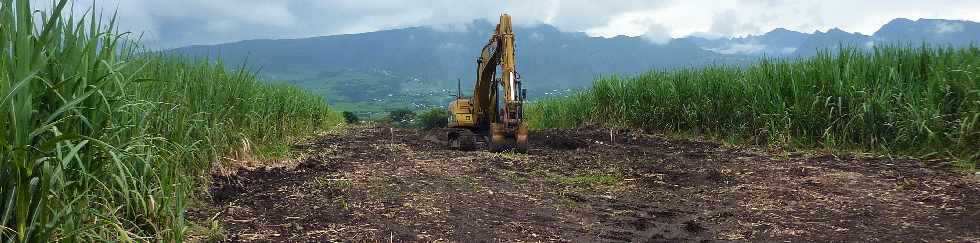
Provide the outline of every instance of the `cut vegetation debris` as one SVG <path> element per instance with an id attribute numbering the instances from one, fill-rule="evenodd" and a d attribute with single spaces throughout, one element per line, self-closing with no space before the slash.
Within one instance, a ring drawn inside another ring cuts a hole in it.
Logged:
<path id="1" fill-rule="evenodd" d="M 677 242 L 722 240 L 764 242 L 829 242 L 904 241 L 908 240 L 966 242 L 979 241 L 980 188 L 975 186 L 980 179 L 949 166 L 948 162 L 845 154 L 803 154 L 724 146 L 715 142 L 665 138 L 632 131 L 591 128 L 531 131 L 529 154 L 514 154 L 449 150 L 442 139 L 444 131 L 379 128 L 358 128 L 320 137 L 296 145 L 293 150 L 311 155 L 294 169 L 244 170 L 231 177 L 218 176 L 210 188 L 213 201 L 187 212 L 190 219 L 203 224 L 213 217 L 223 225 L 224 238 L 232 241 L 307 242 L 348 241 L 359 242 L 474 242 L 489 241 L 512 242 Z M 211 237 L 205 233 L 192 239 Z"/>
<path id="2" fill-rule="evenodd" d="M 53 9 L 35 12 L 28 0 L 3 0 L 0 4 L 0 141 L 0 241 L 12 240 L 29 242 L 68 241 L 90 242 L 111 239 L 122 241 L 178 241 L 183 239 L 190 225 L 184 218 L 198 175 L 210 168 L 212 162 L 237 150 L 275 151 L 294 136 L 308 134 L 317 129 L 340 121 L 340 117 L 329 109 L 321 98 L 293 87 L 265 84 L 247 72 L 229 72 L 218 62 L 192 62 L 176 57 L 146 52 L 115 30 L 115 20 L 102 22 L 94 9 L 83 16 L 71 16 L 65 8 L 69 1 L 57 1 Z"/>

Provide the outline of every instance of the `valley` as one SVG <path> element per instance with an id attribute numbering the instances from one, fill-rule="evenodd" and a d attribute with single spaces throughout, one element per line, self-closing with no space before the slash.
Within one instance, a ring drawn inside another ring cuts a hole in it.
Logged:
<path id="1" fill-rule="evenodd" d="M 386 112 L 397 109 L 423 110 L 446 105 L 456 91 L 457 79 L 462 81 L 464 93 L 473 88 L 475 59 L 493 25 L 484 19 L 463 23 L 405 28 L 357 34 L 326 36 L 297 39 L 272 39 L 250 40 L 224 44 L 189 46 L 166 51 L 191 57 L 219 59 L 232 66 L 244 66 L 270 82 L 288 83 L 313 91 L 340 109 L 371 117 L 383 116 Z M 820 50 L 834 51 L 843 46 L 869 51 L 874 47 L 917 45 L 924 43 L 942 46 L 964 47 L 980 39 L 980 22 L 933 19 L 908 20 L 899 18 L 891 21 L 870 35 L 848 32 L 837 28 L 809 33 L 779 28 L 757 35 L 709 38 L 694 36 L 673 39 L 666 43 L 653 43 L 640 37 L 618 36 L 610 38 L 592 37 L 580 32 L 567 32 L 550 25 L 517 26 L 518 64 L 527 86 L 531 100 L 552 96 L 563 96 L 590 86 L 594 79 L 605 76 L 630 76 L 654 70 L 673 70 L 711 66 L 747 66 L 761 58 L 784 59 L 813 57 Z"/>

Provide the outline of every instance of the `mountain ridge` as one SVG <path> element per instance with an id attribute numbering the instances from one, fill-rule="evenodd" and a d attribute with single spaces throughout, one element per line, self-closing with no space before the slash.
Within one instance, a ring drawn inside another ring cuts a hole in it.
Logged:
<path id="1" fill-rule="evenodd" d="M 964 20 L 928 19 L 922 18 L 915 20 L 904 18 L 897 18 L 888 22 L 869 36 L 858 32 L 848 32 L 837 27 L 823 31 L 817 30 L 811 33 L 807 33 L 781 28 L 777 28 L 760 35 L 750 35 L 743 37 L 735 37 L 712 39 L 708 39 L 701 37 L 683 37 L 703 44 L 704 48 L 723 54 L 738 54 L 754 56 L 803 57 L 815 54 L 818 49 L 833 49 L 841 43 L 861 48 L 869 48 L 882 45 L 913 44 L 922 42 L 941 45 L 964 46 L 977 43 L 980 39 L 980 23 Z M 793 51 L 785 51 L 790 47 Z M 755 48 L 746 48 L 748 45 Z"/>
<path id="2" fill-rule="evenodd" d="M 415 108 L 443 105 L 447 92 L 455 89 L 457 79 L 470 88 L 475 78 L 475 61 L 495 24 L 485 20 L 475 20 L 467 23 L 442 26 L 421 26 L 362 33 L 287 39 L 254 39 L 214 45 L 197 45 L 178 48 L 166 51 L 193 57 L 219 57 L 227 63 L 247 63 L 251 70 L 260 70 L 263 78 L 295 84 L 322 94 L 333 103 L 365 104 L 383 102 L 388 106 L 393 102 L 405 103 L 404 97 L 428 96 L 439 97 L 420 102 L 408 102 Z M 815 54 L 819 48 L 833 50 L 841 44 L 867 49 L 877 46 L 921 42 L 942 45 L 962 46 L 976 44 L 980 39 L 980 23 L 970 21 L 927 19 L 912 20 L 899 18 L 888 22 L 872 35 L 848 32 L 837 28 L 809 33 L 777 28 L 763 34 L 713 39 L 692 36 L 672 39 L 664 44 L 653 43 L 641 37 L 619 36 L 609 38 L 589 36 L 582 32 L 564 32 L 551 25 L 515 26 L 518 68 L 532 97 L 568 93 L 564 91 L 588 86 L 596 77 L 606 75 L 628 75 L 647 71 L 696 67 L 713 64 L 744 65 L 761 57 L 780 58 L 806 57 Z M 377 96 L 372 97 L 351 93 L 359 90 Z"/>

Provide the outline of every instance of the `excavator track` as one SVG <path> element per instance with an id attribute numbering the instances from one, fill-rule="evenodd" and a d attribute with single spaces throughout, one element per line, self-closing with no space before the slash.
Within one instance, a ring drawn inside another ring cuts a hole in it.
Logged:
<path id="1" fill-rule="evenodd" d="M 477 149 L 478 139 L 479 136 L 475 134 L 471 131 L 467 129 L 452 129 L 447 133 L 448 141 L 448 145 L 450 149 L 462 150 L 466 151 L 473 150 Z"/>

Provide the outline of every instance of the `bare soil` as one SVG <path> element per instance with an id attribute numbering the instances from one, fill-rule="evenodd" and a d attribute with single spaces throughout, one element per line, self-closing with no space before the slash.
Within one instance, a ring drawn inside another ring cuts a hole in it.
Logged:
<path id="1" fill-rule="evenodd" d="M 714 142 L 668 138 L 631 131 L 590 128 L 532 131 L 530 154 L 497 153 L 447 150 L 440 132 L 384 128 L 363 128 L 323 136 L 295 146 L 294 152 L 305 156 L 297 167 L 241 171 L 232 176 L 216 176 L 210 191 L 211 203 L 193 208 L 187 215 L 198 223 L 214 217 L 221 223 L 228 241 L 308 242 L 339 241 L 383 241 L 522 242 L 557 241 L 590 242 L 789 241 L 980 242 L 980 180 L 978 176 L 954 169 L 947 162 L 871 156 L 797 153 L 729 146 Z"/>

